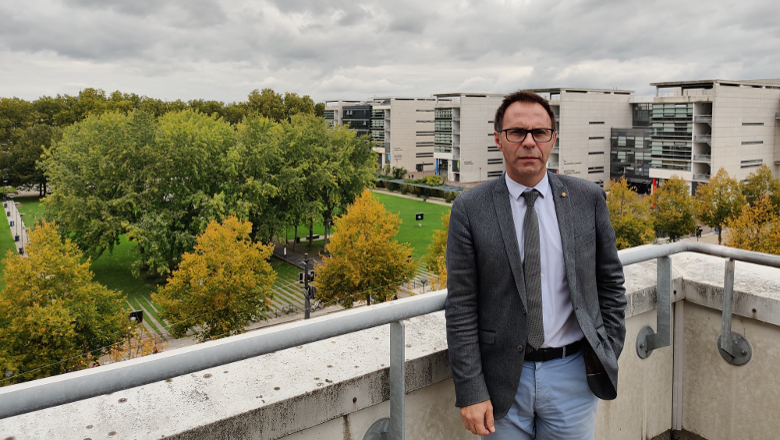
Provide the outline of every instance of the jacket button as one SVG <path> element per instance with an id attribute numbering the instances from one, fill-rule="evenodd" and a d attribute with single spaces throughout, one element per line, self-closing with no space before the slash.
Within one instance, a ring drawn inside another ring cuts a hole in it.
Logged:
<path id="1" fill-rule="evenodd" d="M 523 351 L 523 347 L 522 345 L 518 345 L 517 349 L 520 353 L 521 352 Z"/>

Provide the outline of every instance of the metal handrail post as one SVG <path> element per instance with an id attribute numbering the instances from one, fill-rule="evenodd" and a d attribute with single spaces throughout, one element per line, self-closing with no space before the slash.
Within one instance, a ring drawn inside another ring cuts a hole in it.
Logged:
<path id="1" fill-rule="evenodd" d="M 404 440 L 405 432 L 405 326 L 403 321 L 398 321 L 390 324 L 390 421 L 389 440 Z"/>
<path id="2" fill-rule="evenodd" d="M 655 349 L 671 345 L 671 319 L 672 297 L 672 269 L 671 258 L 668 256 L 662 256 L 657 258 L 657 283 L 656 287 L 657 333 L 650 326 L 646 326 L 640 330 L 637 338 L 636 349 L 638 356 L 643 359 L 647 358 L 652 352 Z"/>
<path id="3" fill-rule="evenodd" d="M 722 314 L 722 335 L 729 335 L 731 332 L 732 323 L 733 301 L 735 262 L 733 259 L 728 259 L 725 266 L 724 287 Z M 734 346 L 732 338 L 720 338 L 720 348 L 728 353 L 732 354 Z"/>
<path id="4" fill-rule="evenodd" d="M 729 258 L 726 262 L 724 280 L 724 288 L 722 312 L 722 328 L 721 334 L 718 340 L 718 350 L 723 359 L 729 363 L 738 366 L 743 365 L 751 359 L 752 355 L 752 349 L 747 341 L 743 336 L 732 331 L 732 321 L 734 289 L 735 259 Z"/>

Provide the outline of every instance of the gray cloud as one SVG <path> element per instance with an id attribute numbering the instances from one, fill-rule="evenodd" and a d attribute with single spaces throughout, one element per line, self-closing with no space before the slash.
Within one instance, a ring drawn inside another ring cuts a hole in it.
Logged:
<path id="1" fill-rule="evenodd" d="M 252 89 L 265 87 L 311 95 L 316 99 L 367 98 L 373 95 L 425 95 L 453 91 L 505 92 L 523 87 L 615 87 L 650 93 L 649 82 L 718 77 L 738 79 L 777 77 L 780 67 L 780 10 L 769 0 L 740 2 L 691 0 L 551 1 L 495 0 L 479 1 L 376 1 L 266 0 L 256 1 L 176 0 L 165 2 L 149 0 L 29 0 L 22 6 L 0 6 L 0 96 L 17 96 L 33 99 L 46 93 L 75 93 L 86 85 L 169 98 L 243 100 Z"/>

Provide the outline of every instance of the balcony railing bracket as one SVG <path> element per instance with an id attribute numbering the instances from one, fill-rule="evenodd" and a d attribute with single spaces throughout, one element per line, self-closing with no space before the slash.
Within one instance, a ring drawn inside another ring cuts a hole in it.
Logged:
<path id="1" fill-rule="evenodd" d="M 641 359 L 645 359 L 651 354 L 654 349 L 663 347 L 670 346 L 671 342 L 671 320 L 672 288 L 672 271 L 671 258 L 668 256 L 662 256 L 657 258 L 657 283 L 656 287 L 657 333 L 649 326 L 642 328 L 637 337 L 636 348 L 637 354 Z"/>
<path id="2" fill-rule="evenodd" d="M 647 342 L 647 338 L 655 333 L 653 329 L 649 326 L 644 326 L 639 332 L 637 337 L 636 346 L 636 350 L 637 354 L 641 359 L 645 359 L 651 355 L 654 349 L 649 347 Z"/>
<path id="3" fill-rule="evenodd" d="M 741 335 L 731 331 L 731 344 L 732 348 L 731 353 L 723 349 L 721 344 L 722 334 L 718 338 L 718 350 L 722 358 L 729 363 L 736 366 L 741 366 L 749 362 L 752 356 L 752 349 L 748 341 Z"/>
<path id="4" fill-rule="evenodd" d="M 387 432 L 389 431 L 390 423 L 390 418 L 381 418 L 373 423 L 364 436 L 362 440 L 383 440 L 387 439 Z"/>
<path id="5" fill-rule="evenodd" d="M 729 363 L 736 366 L 740 366 L 745 364 L 752 358 L 752 350 L 747 340 L 741 335 L 732 331 L 732 319 L 734 287 L 735 262 L 734 258 L 727 258 L 725 266 L 724 286 L 723 293 L 722 322 L 721 336 L 719 336 L 717 345 L 720 355 Z M 730 335 L 724 339 L 722 335 Z"/>

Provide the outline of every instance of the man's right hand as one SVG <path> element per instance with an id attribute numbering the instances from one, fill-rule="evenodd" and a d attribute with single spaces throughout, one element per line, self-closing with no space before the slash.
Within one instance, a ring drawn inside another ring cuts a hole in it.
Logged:
<path id="1" fill-rule="evenodd" d="M 490 400 L 486 400 L 486 401 L 476 404 L 460 408 L 460 413 L 466 429 L 477 435 L 486 435 L 495 432 L 493 413 L 493 408 Z"/>

